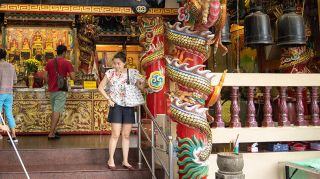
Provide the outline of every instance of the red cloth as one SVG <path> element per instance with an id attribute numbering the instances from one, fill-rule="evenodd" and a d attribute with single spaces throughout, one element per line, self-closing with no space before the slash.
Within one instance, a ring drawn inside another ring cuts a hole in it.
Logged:
<path id="1" fill-rule="evenodd" d="M 48 73 L 48 91 L 51 92 L 55 92 L 59 91 L 58 89 L 57 82 L 57 78 L 55 66 L 55 61 L 54 59 L 50 59 L 47 63 L 45 69 Z M 73 72 L 73 67 L 70 61 L 65 60 L 67 59 L 61 58 L 57 58 L 58 67 L 58 71 L 60 75 L 62 75 L 66 77 L 68 73 Z"/>
<path id="2" fill-rule="evenodd" d="M 34 81 L 33 88 L 41 88 L 43 85 L 44 76 L 44 72 L 36 72 L 34 75 Z"/>

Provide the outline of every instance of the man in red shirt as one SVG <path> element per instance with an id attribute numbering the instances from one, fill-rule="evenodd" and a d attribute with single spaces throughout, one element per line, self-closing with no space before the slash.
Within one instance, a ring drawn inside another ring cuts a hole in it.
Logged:
<path id="1" fill-rule="evenodd" d="M 50 100 L 52 108 L 51 125 L 50 132 L 48 136 L 48 139 L 57 139 L 61 138 L 56 134 L 56 128 L 59 121 L 60 114 L 64 111 L 64 110 L 66 99 L 67 92 L 63 91 L 59 91 L 57 83 L 57 72 L 61 75 L 66 77 L 69 73 L 70 78 L 75 81 L 75 74 L 73 70 L 73 67 L 70 61 L 66 60 L 65 58 L 67 50 L 67 47 L 63 45 L 59 45 L 56 50 L 57 52 L 57 57 L 54 59 L 49 60 L 46 65 L 45 70 L 44 77 L 46 82 L 48 82 L 48 91 L 50 94 Z M 57 63 L 57 71 L 56 70 L 55 63 Z"/>

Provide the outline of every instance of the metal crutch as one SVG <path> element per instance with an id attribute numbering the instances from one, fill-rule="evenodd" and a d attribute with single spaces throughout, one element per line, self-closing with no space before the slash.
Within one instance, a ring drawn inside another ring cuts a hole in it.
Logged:
<path id="1" fill-rule="evenodd" d="M 17 155 L 21 165 L 23 168 L 25 175 L 26 173 L 27 179 L 30 179 L 29 175 L 20 156 L 20 155 L 12 139 L 11 135 L 9 131 L 6 131 L 10 140 L 11 143 Z M 0 117 L 3 124 L 5 124 L 5 122 L 3 118 L 1 113 L 0 112 Z"/>

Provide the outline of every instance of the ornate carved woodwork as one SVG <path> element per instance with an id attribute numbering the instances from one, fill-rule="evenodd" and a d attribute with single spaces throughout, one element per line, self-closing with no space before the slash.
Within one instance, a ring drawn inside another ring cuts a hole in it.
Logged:
<path id="1" fill-rule="evenodd" d="M 111 125 L 107 122 L 108 110 L 107 101 L 96 91 L 88 91 L 86 92 L 68 92 L 65 110 L 61 119 L 58 125 L 59 132 L 66 133 L 86 133 L 109 132 L 111 131 Z M 23 133 L 45 133 L 49 132 L 51 119 L 51 107 L 48 92 L 40 91 L 15 91 L 14 96 L 13 113 L 15 117 L 17 125 L 16 130 Z"/>
<path id="2" fill-rule="evenodd" d="M 131 7 L 124 7 L 127 5 L 121 6 L 123 7 L 107 6 L 99 6 L 77 5 L 58 5 L 36 4 L 6 4 L 2 3 L 0 7 L 0 12 L 7 12 L 42 13 L 58 13 L 81 14 L 104 15 L 108 14 L 119 15 L 133 15 L 135 14 Z M 178 14 L 178 9 L 174 8 L 149 8 L 148 12 L 145 14 L 150 15 L 167 15 L 169 16 Z M 104 1 L 107 2 L 116 2 L 118 3 L 122 1 Z"/>
<path id="3" fill-rule="evenodd" d="M 148 7 L 153 6 L 151 7 L 156 7 L 156 4 L 163 4 L 165 3 L 161 1 L 158 3 L 156 3 L 151 0 L 126 0 L 116 1 L 96 0 L 72 0 L 68 1 L 62 0 L 1 0 L 1 3 L 12 4 L 22 4 L 20 3 L 38 5 L 36 4 L 45 5 L 83 5 L 88 6 L 86 5 L 95 6 L 108 6 L 119 7 L 128 6 L 130 7 L 136 5 L 144 5 Z"/>

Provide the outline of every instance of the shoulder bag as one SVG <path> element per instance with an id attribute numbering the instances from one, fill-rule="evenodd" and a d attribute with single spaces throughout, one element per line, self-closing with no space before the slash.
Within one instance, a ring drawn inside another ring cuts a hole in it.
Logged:
<path id="1" fill-rule="evenodd" d="M 68 91 L 67 78 L 62 75 L 59 74 L 58 69 L 57 59 L 55 57 L 55 67 L 57 79 L 57 85 L 59 90 L 62 91 Z"/>
<path id="2" fill-rule="evenodd" d="M 106 84 L 104 89 L 106 93 L 109 93 L 110 91 L 110 83 L 111 85 L 110 81 L 113 76 L 113 74 Z M 109 70 L 111 69 L 107 69 L 106 72 Z"/>
<path id="3" fill-rule="evenodd" d="M 131 84 L 130 82 L 129 73 L 129 69 L 127 69 L 127 83 L 125 85 L 125 102 L 126 106 L 131 107 L 133 107 L 141 105 L 145 103 L 144 98 L 141 92 L 135 84 Z"/>

